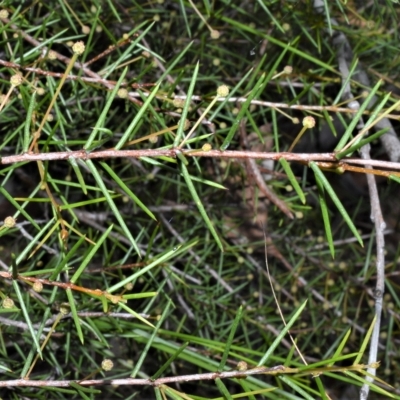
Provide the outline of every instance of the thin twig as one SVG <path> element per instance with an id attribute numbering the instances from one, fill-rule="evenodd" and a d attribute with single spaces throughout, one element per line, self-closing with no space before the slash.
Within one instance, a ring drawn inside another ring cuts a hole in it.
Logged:
<path id="1" fill-rule="evenodd" d="M 254 159 L 246 159 L 246 164 L 248 176 L 254 179 L 255 182 L 262 193 L 274 204 L 285 214 L 290 218 L 293 219 L 294 217 L 292 213 L 284 201 L 279 198 L 267 185 L 264 180 L 259 168 Z M 242 120 L 239 125 L 240 136 L 242 144 L 242 147 L 248 148 L 248 146 L 245 120 Z"/>

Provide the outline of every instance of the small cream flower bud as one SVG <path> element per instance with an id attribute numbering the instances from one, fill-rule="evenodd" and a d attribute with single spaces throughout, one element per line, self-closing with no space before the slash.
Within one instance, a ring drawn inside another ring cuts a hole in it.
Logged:
<path id="1" fill-rule="evenodd" d="M 113 364 L 112 360 L 108 359 L 104 359 L 101 364 L 101 368 L 105 371 L 109 371 L 113 368 Z"/>
<path id="2" fill-rule="evenodd" d="M 85 45 L 83 41 L 78 41 L 73 44 L 72 49 L 74 53 L 74 54 L 81 55 L 85 50 Z"/>
<path id="3" fill-rule="evenodd" d="M 312 116 L 308 116 L 304 118 L 302 122 L 303 126 L 309 129 L 314 127 L 315 125 L 315 120 Z"/>
<path id="4" fill-rule="evenodd" d="M 218 87 L 217 92 L 218 96 L 222 97 L 226 97 L 229 93 L 229 89 L 228 86 L 224 85 L 222 85 Z"/>
<path id="5" fill-rule="evenodd" d="M 22 74 L 18 73 L 14 75 L 10 78 L 10 81 L 13 86 L 17 86 L 21 84 L 23 80 Z"/>
<path id="6" fill-rule="evenodd" d="M 2 304 L 3 308 L 8 309 L 14 308 L 14 302 L 11 298 L 7 297 L 3 299 Z"/>
<path id="7" fill-rule="evenodd" d="M 12 228 L 13 227 L 16 225 L 16 220 L 11 216 L 9 216 L 5 218 L 4 222 L 4 226 L 8 228 Z"/>

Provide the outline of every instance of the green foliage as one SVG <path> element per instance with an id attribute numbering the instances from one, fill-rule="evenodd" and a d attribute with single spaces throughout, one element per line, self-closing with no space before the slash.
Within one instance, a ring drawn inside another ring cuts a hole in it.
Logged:
<path id="1" fill-rule="evenodd" d="M 367 384 L 375 396 L 399 399 L 400 358 L 397 351 L 400 302 L 397 265 L 400 251 L 396 237 L 386 237 L 384 316 L 377 360 L 369 365 L 367 352 L 378 320 L 374 309 L 376 273 L 375 236 L 367 187 L 355 177 L 374 172 L 378 177 L 380 198 L 390 234 L 398 227 L 399 163 L 384 164 L 388 156 L 378 141 L 391 130 L 377 125 L 386 117 L 398 128 L 398 10 L 393 1 L 362 3 L 321 0 L 318 12 L 311 1 L 197 2 L 178 0 L 148 2 L 92 1 L 34 2 L 30 5 L 5 0 L 0 7 L 0 87 L 0 250 L 0 346 L 1 394 L 3 398 L 77 398 L 236 399 L 333 399 Z M 338 50 L 331 37 L 336 31 L 346 36 L 352 48 L 347 77 L 337 65 Z M 352 163 L 364 146 L 373 145 L 374 168 Z M 316 127 L 300 127 L 299 122 L 308 115 L 317 121 Z M 358 109 L 350 108 L 348 88 L 361 103 Z M 113 359 L 113 370 L 101 369 L 103 359 Z M 86 45 L 82 55 L 70 47 L 80 41 Z M 373 83 L 358 81 L 364 67 Z M 259 184 L 252 168 L 265 180 L 268 192 Z M 251 163 L 246 160 L 254 151 L 261 160 Z M 85 381 L 91 378 L 101 381 L 91 388 Z M 228 95 L 216 91 L 221 85 L 229 87 Z M 64 386 L 52 387 L 53 382 L 69 381 Z M 270 277 L 265 268 L 265 255 L 269 262 Z M 282 214 L 281 203 L 291 212 Z M 243 125 L 243 139 L 237 131 Z M 373 383 L 371 369 L 377 372 Z"/>

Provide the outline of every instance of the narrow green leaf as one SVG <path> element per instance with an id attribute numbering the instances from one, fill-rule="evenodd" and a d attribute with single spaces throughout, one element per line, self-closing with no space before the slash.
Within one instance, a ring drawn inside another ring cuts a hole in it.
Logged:
<path id="1" fill-rule="evenodd" d="M 259 362 L 257 366 L 264 366 L 267 361 L 274 351 L 275 349 L 280 343 L 283 338 L 287 333 L 292 326 L 296 321 L 305 307 L 307 303 L 307 299 L 296 311 L 277 337 L 275 339 Z"/>
<path id="2" fill-rule="evenodd" d="M 341 87 L 334 100 L 332 104 L 334 105 L 338 104 L 345 90 L 347 90 L 349 84 L 358 64 L 358 59 L 356 58 L 352 60 L 349 71 L 345 80 L 341 82 Z M 330 119 L 326 118 L 327 122 Z"/>
<path id="3" fill-rule="evenodd" d="M 305 204 L 306 201 L 305 196 L 300 186 L 297 181 L 295 176 L 287 160 L 283 158 L 280 158 L 279 161 L 283 168 L 289 180 L 299 197 L 302 203 Z"/>
<path id="4" fill-rule="evenodd" d="M 285 383 L 291 388 L 302 396 L 304 397 L 301 397 L 307 400 L 315 400 L 315 397 L 308 394 L 305 390 L 301 388 L 295 380 L 288 376 L 281 375 L 279 378 L 281 380 Z"/>
<path id="5" fill-rule="evenodd" d="M 187 343 L 182 344 L 171 356 L 151 378 L 151 380 L 155 380 L 159 378 L 162 374 L 170 365 L 173 362 L 178 358 L 180 354 L 189 344 L 189 342 L 185 342 Z"/>
<path id="6" fill-rule="evenodd" d="M 193 181 L 208 185 L 209 186 L 224 190 L 228 190 L 226 187 L 218 183 L 208 180 L 204 179 L 200 177 L 196 177 L 192 175 L 190 175 L 190 179 Z M 183 174 L 182 175 L 183 177 Z"/>
<path id="7" fill-rule="evenodd" d="M 187 33 L 189 38 L 193 37 L 192 36 L 190 26 L 188 22 L 188 20 L 186 10 L 186 6 L 184 5 L 183 0 L 179 0 L 181 13 L 183 17 Z"/>
<path id="8" fill-rule="evenodd" d="M 385 128 L 381 130 L 380 130 L 372 135 L 371 135 L 366 138 L 362 140 L 357 141 L 356 143 L 347 149 L 335 155 L 336 159 L 340 160 L 341 159 L 349 154 L 350 154 L 356 151 L 365 145 L 377 139 L 384 134 L 389 130 L 389 128 Z"/>
<path id="9" fill-rule="evenodd" d="M 218 388 L 223 396 L 224 399 L 229 400 L 233 400 L 233 398 L 226 387 L 222 380 L 220 378 L 216 378 L 215 381 L 216 384 Z"/>
<path id="10" fill-rule="evenodd" d="M 274 17 L 273 13 L 269 10 L 267 6 L 263 0 L 257 0 L 257 1 L 261 7 L 272 21 L 273 21 L 274 26 L 275 26 L 284 34 L 285 34 L 285 30 L 284 29 L 277 19 Z M 272 4 L 274 3 L 269 3 Z"/>
<path id="11" fill-rule="evenodd" d="M 346 130 L 335 149 L 335 152 L 338 152 L 345 146 L 358 123 L 363 113 L 368 106 L 373 97 L 374 97 L 382 82 L 382 80 L 379 80 L 362 104 L 356 114 L 352 118 L 351 122 L 348 126 Z"/>
<path id="12" fill-rule="evenodd" d="M 317 185 L 319 202 L 323 219 L 325 230 L 327 240 L 332 257 L 333 259 L 335 256 L 335 250 L 333 242 L 333 238 L 331 228 L 329 216 L 329 211 L 326 203 L 324 187 L 319 177 L 315 175 Z"/>
<path id="13" fill-rule="evenodd" d="M 67 296 L 70 307 L 71 314 L 74 321 L 77 332 L 77 334 L 82 344 L 84 343 L 84 339 L 82 330 L 79 318 L 77 314 L 77 311 L 72 291 L 69 287 L 65 291 Z"/>
<path id="14" fill-rule="evenodd" d="M 114 148 L 119 151 L 129 139 L 130 136 L 133 131 L 138 123 L 142 118 L 148 107 L 148 106 L 156 95 L 160 87 L 160 83 L 158 83 L 153 89 L 142 106 L 141 106 L 139 110 L 136 114 L 131 123 L 124 133 L 121 138 L 115 146 Z"/>
<path id="15" fill-rule="evenodd" d="M 18 299 L 23 314 L 33 341 L 37 351 L 41 359 L 43 359 L 42 353 L 38 339 L 39 336 L 35 331 L 24 301 L 23 296 L 19 287 L 18 282 L 17 280 L 12 280 L 12 284 Z"/>
<path id="16" fill-rule="evenodd" d="M 130 276 L 124 279 L 123 280 L 107 289 L 107 292 L 111 294 L 112 293 L 129 283 L 133 281 L 153 268 L 164 262 L 165 262 L 174 256 L 178 256 L 181 253 L 185 251 L 197 243 L 197 240 L 183 246 L 179 246 L 169 251 L 165 252 L 165 254 L 158 257 L 151 263 L 145 267 L 139 270 Z"/>
<path id="17" fill-rule="evenodd" d="M 325 389 L 321 379 L 319 376 L 316 376 L 315 379 L 315 381 L 317 385 L 319 391 L 320 397 L 321 395 L 321 400 L 329 400 Z"/>
<path id="18" fill-rule="evenodd" d="M 155 395 L 155 399 L 158 400 L 166 400 L 163 397 L 163 396 L 161 392 L 160 387 L 156 386 L 154 388 Z"/>
<path id="19" fill-rule="evenodd" d="M 374 392 L 379 393 L 385 396 L 385 398 L 392 398 L 398 400 L 399 400 L 399 397 L 394 394 L 389 392 L 378 386 L 372 382 L 365 379 L 359 376 L 353 372 L 351 371 L 346 371 L 346 375 L 359 382 L 363 384 L 365 384 L 369 386 Z M 384 398 L 382 397 L 378 397 L 382 399 Z M 376 380 L 376 377 L 372 377 L 375 378 Z"/>
<path id="20" fill-rule="evenodd" d="M 0 193 L 18 210 L 36 229 L 40 231 L 41 229 L 37 223 L 35 221 L 24 209 L 18 202 L 14 200 L 14 199 L 7 191 L 3 186 L 0 186 Z"/>
<path id="21" fill-rule="evenodd" d="M 64 257 L 61 262 L 59 262 L 54 270 L 50 276 L 49 280 L 53 280 L 57 279 L 57 278 L 60 273 L 71 259 L 81 247 L 82 243 L 85 239 L 85 237 L 83 236 L 79 238 L 79 239 Z"/>
<path id="22" fill-rule="evenodd" d="M 113 138 L 112 133 L 110 133 L 109 136 L 98 140 L 92 143 L 89 147 L 88 147 L 84 149 L 88 152 L 94 151 L 92 150 L 98 149 L 108 142 Z M 98 130 L 102 130 L 100 127 Z"/>
<path id="23" fill-rule="evenodd" d="M 147 320 L 140 315 L 140 314 L 136 312 L 131 308 L 124 303 L 123 302 L 119 302 L 118 305 L 132 315 L 136 317 L 136 318 L 152 328 L 155 328 L 153 324 L 152 324 Z"/>
<path id="24" fill-rule="evenodd" d="M 92 399 L 88 396 L 80 389 L 81 387 L 80 385 L 73 383 L 71 384 L 70 382 L 70 386 L 74 388 L 77 392 L 81 398 L 83 400 L 90 400 Z"/>
<path id="25" fill-rule="evenodd" d="M 359 364 L 364 354 L 366 348 L 369 342 L 371 336 L 373 332 L 374 327 L 377 319 L 377 316 L 376 313 L 371 324 L 367 331 L 364 339 L 362 343 L 358 354 L 356 358 L 353 363 L 353 365 Z"/>
<path id="26" fill-rule="evenodd" d="M 112 199 L 106 187 L 102 178 L 96 168 L 92 160 L 87 160 L 86 162 L 96 181 L 99 187 L 102 191 L 106 198 L 109 205 L 120 225 L 123 231 L 131 243 L 137 253 L 140 258 L 141 256 L 140 250 L 131 234 L 131 233 L 126 224 L 124 219 L 118 209 L 118 208 Z"/>
<path id="27" fill-rule="evenodd" d="M 158 295 L 158 292 L 145 292 L 141 293 L 125 294 L 122 297 L 125 299 L 137 299 L 151 297 Z"/>
<path id="28" fill-rule="evenodd" d="M 26 153 L 28 150 L 30 145 L 30 141 L 32 138 L 31 130 L 32 116 L 36 103 L 36 91 L 34 91 L 31 95 L 29 105 L 27 112 L 24 129 L 23 146 L 23 153 Z"/>
<path id="29" fill-rule="evenodd" d="M 84 270 L 97 252 L 113 228 L 113 225 L 110 225 L 108 228 L 97 241 L 95 245 L 90 250 L 86 255 L 78 268 L 71 278 L 70 281 L 71 283 L 75 284 Z"/>
<path id="30" fill-rule="evenodd" d="M 236 19 L 232 19 L 226 16 L 221 16 L 221 20 L 231 25 L 239 30 L 250 32 L 255 35 L 266 39 L 271 43 L 275 44 L 283 48 L 288 47 L 287 43 L 281 41 L 275 37 L 264 33 L 259 30 L 252 28 L 249 24 L 241 23 Z M 288 48 L 288 51 L 299 56 L 301 58 L 321 67 L 326 70 L 334 73 L 338 73 L 336 69 L 328 64 L 324 62 L 319 58 L 311 55 L 305 51 L 302 51 L 290 45 Z"/>
<path id="31" fill-rule="evenodd" d="M 324 188 L 327 192 L 338 209 L 350 229 L 358 240 L 361 246 L 363 247 L 363 242 L 361 237 L 346 210 L 340 201 L 333 189 L 324 175 L 314 161 L 313 161 L 308 164 L 314 172 L 315 176 L 318 176 Z"/>
<path id="32" fill-rule="evenodd" d="M 158 81 L 161 82 L 164 80 L 167 75 L 171 73 L 171 72 L 175 67 L 179 61 L 183 58 L 187 51 L 189 50 L 193 43 L 193 41 L 191 42 L 189 42 L 187 46 L 184 49 L 180 50 L 175 60 L 169 63 L 166 69 L 160 77 Z"/>
<path id="33" fill-rule="evenodd" d="M 158 331 L 163 323 L 166 316 L 168 315 L 170 307 L 172 304 L 171 300 L 168 300 L 167 304 L 164 309 L 160 318 L 157 323 L 157 324 L 150 337 L 146 344 L 145 348 L 143 349 L 137 362 L 131 374 L 131 378 L 135 378 L 137 374 L 140 370 L 149 350 L 152 345 L 153 342 L 157 335 Z"/>
<path id="34" fill-rule="evenodd" d="M 222 356 L 219 367 L 218 366 L 218 371 L 221 372 L 224 370 L 225 366 L 229 353 L 237 328 L 243 313 L 243 306 L 240 306 L 237 313 L 232 325 L 228 339 L 227 339 L 223 355 Z"/>
<path id="35" fill-rule="evenodd" d="M 110 108 L 113 101 L 125 76 L 128 70 L 127 66 L 122 72 L 115 86 L 112 91 L 109 95 L 106 103 L 100 115 L 97 120 L 96 124 L 88 138 L 83 148 L 86 149 L 90 148 L 96 136 L 98 131 L 102 128 L 104 124 Z"/>
<path id="36" fill-rule="evenodd" d="M 71 157 L 67 159 L 69 160 L 68 161 L 72 167 L 76 175 L 81 188 L 82 188 L 82 192 L 86 195 L 87 195 L 87 189 L 84 178 L 83 177 L 75 158 Z"/>
<path id="37" fill-rule="evenodd" d="M 235 119 L 230 130 L 229 131 L 224 141 L 220 147 L 220 150 L 224 151 L 229 147 L 231 140 L 232 142 L 233 137 L 237 131 L 239 124 L 250 105 L 252 100 L 254 99 L 259 92 L 260 88 L 265 80 L 265 72 L 259 79 L 248 96 L 246 101 L 241 105 L 240 110 Z"/>
<path id="38" fill-rule="evenodd" d="M 200 199 L 193 184 L 188 171 L 185 164 L 181 161 L 180 166 L 181 172 L 185 180 L 187 186 L 199 211 L 205 222 L 208 228 L 212 234 L 219 247 L 222 252 L 224 251 L 222 243 L 211 221 L 206 212 L 205 208 Z"/>
<path id="39" fill-rule="evenodd" d="M 341 354 L 344 348 L 351 333 L 351 329 L 349 328 L 348 330 L 341 341 L 334 354 L 332 357 L 332 359 L 334 359 L 338 358 Z M 331 363 L 327 365 L 332 367 L 333 363 Z"/>
<path id="40" fill-rule="evenodd" d="M 101 392 L 100 390 L 89 387 L 86 387 L 78 384 L 78 383 L 71 381 L 69 384 L 69 386 L 73 388 L 81 391 L 85 393 L 100 394 Z"/>
<path id="41" fill-rule="evenodd" d="M 194 69 L 192 77 L 187 94 L 185 104 L 182 111 L 178 126 L 177 132 L 174 141 L 174 147 L 177 147 L 182 140 L 184 132 L 184 128 L 186 124 L 187 116 L 191 101 L 191 98 L 193 94 L 196 82 L 199 69 L 199 60 Z"/>
<path id="42" fill-rule="evenodd" d="M 400 177 L 395 175 L 389 175 L 388 179 L 389 177 L 389 179 L 394 181 L 398 183 L 400 183 Z"/>
<path id="43" fill-rule="evenodd" d="M 119 177 L 105 162 L 100 162 L 100 164 L 109 174 L 114 180 L 129 197 L 148 215 L 154 220 L 157 221 L 156 217 L 154 215 L 140 200 Z"/>

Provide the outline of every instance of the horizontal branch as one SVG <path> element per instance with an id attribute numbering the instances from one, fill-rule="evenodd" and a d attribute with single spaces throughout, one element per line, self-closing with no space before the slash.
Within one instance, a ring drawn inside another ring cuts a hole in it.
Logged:
<path id="1" fill-rule="evenodd" d="M 335 153 L 300 153 L 278 152 L 233 151 L 229 150 L 222 151 L 218 150 L 203 151 L 201 150 L 191 150 L 173 149 L 153 149 L 131 150 L 117 150 L 113 149 L 89 152 L 85 150 L 43 153 L 29 153 L 0 157 L 0 165 L 12 164 L 21 162 L 46 161 L 77 159 L 86 160 L 91 159 L 114 158 L 126 158 L 159 157 L 164 156 L 176 158 L 177 153 L 181 153 L 188 157 L 202 157 L 240 159 L 253 159 L 278 160 L 282 158 L 291 161 L 306 163 L 313 161 L 328 162 L 332 163 L 329 167 L 336 166 L 338 168 L 347 164 L 362 165 L 366 165 L 393 170 L 400 170 L 400 163 L 380 160 L 365 160 L 357 158 L 348 158 L 337 161 Z"/>
<path id="2" fill-rule="evenodd" d="M 275 375 L 279 373 L 298 373 L 298 368 L 288 368 L 280 365 L 269 368 L 265 367 L 257 367 L 243 371 L 233 370 L 235 371 L 216 372 L 187 375 L 181 375 L 161 378 L 153 380 L 151 378 L 145 379 L 128 378 L 122 379 L 113 379 L 109 380 L 105 379 L 93 380 L 72 381 L 66 380 L 40 380 L 40 381 L 21 379 L 5 381 L 6 380 L 0 381 L 0 387 L 69 387 L 71 382 L 76 383 L 82 386 L 94 386 L 115 385 L 119 386 L 123 385 L 138 386 L 159 386 L 163 384 L 178 382 L 184 382 L 206 380 L 214 380 L 218 378 L 222 379 L 227 378 L 242 378 L 248 376 L 262 374 L 268 374 Z"/>
<path id="3" fill-rule="evenodd" d="M 0 387 L 69 387 L 72 382 L 83 386 L 95 386 L 114 385 L 119 386 L 123 385 L 138 386 L 151 386 L 156 387 L 171 383 L 207 380 L 234 378 L 239 379 L 254 375 L 258 375 L 262 374 L 267 375 L 295 374 L 303 372 L 298 368 L 292 368 L 281 365 L 271 367 L 260 366 L 248 369 L 242 369 L 219 372 L 214 372 L 186 375 L 180 375 L 153 379 L 149 378 L 145 379 L 128 378 L 118 379 L 80 380 L 58 380 L 36 380 L 18 379 L 16 380 L 0 381 Z M 377 368 L 380 363 L 374 363 L 370 365 L 357 364 L 345 367 L 339 366 L 325 366 L 318 368 L 311 368 L 304 371 L 304 373 L 313 374 L 320 374 L 326 372 L 342 372 L 350 371 L 359 372 L 367 368 Z"/>

